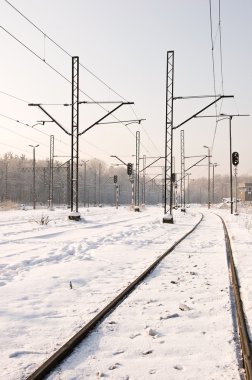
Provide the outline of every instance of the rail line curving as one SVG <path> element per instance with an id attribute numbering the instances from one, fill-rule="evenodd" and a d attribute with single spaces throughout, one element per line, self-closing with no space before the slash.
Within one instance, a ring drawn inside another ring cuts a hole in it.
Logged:
<path id="1" fill-rule="evenodd" d="M 240 292 L 240 287 L 237 272 L 234 261 L 230 240 L 227 228 L 225 223 L 222 217 L 218 215 L 222 222 L 224 231 L 226 247 L 227 254 L 232 286 L 235 300 L 235 306 L 237 319 L 240 338 L 241 345 L 241 349 L 243 360 L 244 368 L 247 380 L 252 380 L 252 355 L 251 348 L 247 326 L 245 316 L 243 309 L 243 305 Z"/>
<path id="2" fill-rule="evenodd" d="M 176 248 L 178 244 L 179 244 L 194 231 L 203 220 L 203 214 L 201 214 L 200 220 L 184 235 L 178 240 L 157 259 L 141 274 L 132 282 L 104 308 L 89 322 L 84 326 L 71 338 L 64 344 L 51 356 L 34 372 L 28 376 L 27 380 L 42 380 L 51 372 L 65 359 L 70 355 L 73 351 L 93 330 L 99 324 L 126 298 L 130 295 L 135 288 L 151 273 L 164 258 Z"/>
<path id="3" fill-rule="evenodd" d="M 142 283 L 147 276 L 157 267 L 159 263 L 196 229 L 203 219 L 203 213 L 201 217 L 194 227 L 177 241 L 157 259 L 140 275 L 131 283 L 105 307 L 91 320 L 83 327 L 71 338 L 64 344 L 51 356 L 34 372 L 26 380 L 38 380 L 43 379 L 59 366 L 63 360 L 69 357 L 76 347 L 107 317 L 131 294 L 138 285 Z M 216 214 L 221 220 L 224 231 L 227 256 L 230 273 L 230 281 L 232 286 L 235 303 L 235 307 L 240 338 L 240 342 L 244 368 L 245 374 L 247 380 L 252 380 L 252 359 L 250 342 L 246 324 L 246 320 L 244 315 L 242 302 L 239 289 L 239 280 L 235 266 L 229 237 L 226 225 L 222 217 Z"/>

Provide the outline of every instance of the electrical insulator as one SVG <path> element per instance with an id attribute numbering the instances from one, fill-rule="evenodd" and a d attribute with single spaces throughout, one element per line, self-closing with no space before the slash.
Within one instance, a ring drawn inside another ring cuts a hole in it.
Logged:
<path id="1" fill-rule="evenodd" d="M 232 155 L 232 162 L 234 166 L 237 166 L 239 163 L 239 153 L 237 152 L 233 152 Z"/>
<path id="2" fill-rule="evenodd" d="M 132 163 L 128 163 L 127 166 L 127 173 L 128 175 L 132 175 L 133 169 L 133 164 Z"/>

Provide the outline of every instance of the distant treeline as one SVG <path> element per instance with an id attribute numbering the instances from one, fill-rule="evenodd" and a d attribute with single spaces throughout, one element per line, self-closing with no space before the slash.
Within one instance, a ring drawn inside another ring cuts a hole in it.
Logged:
<path id="1" fill-rule="evenodd" d="M 91 206 L 102 204 L 115 204 L 115 189 L 114 176 L 117 175 L 117 184 L 119 187 L 119 204 L 130 204 L 132 200 L 132 185 L 127 174 L 126 167 L 120 166 L 109 166 L 105 163 L 96 159 L 91 159 L 85 165 L 84 161 L 79 161 L 79 205 Z M 0 202 L 11 201 L 20 204 L 32 204 L 34 195 L 33 188 L 34 163 L 32 159 L 28 159 L 23 155 L 17 156 L 7 152 L 0 160 Z M 70 166 L 69 161 L 65 163 L 54 161 L 53 178 L 53 204 L 69 204 L 70 200 Z M 142 177 L 140 175 L 139 198 L 141 204 L 145 198 L 145 204 L 159 204 L 163 202 L 164 192 L 164 180 L 159 176 L 153 179 L 146 174 L 144 186 Z M 47 205 L 49 196 L 49 180 L 50 182 L 49 160 L 36 160 L 35 167 L 35 185 L 36 203 L 43 205 Z M 208 182 L 207 178 L 190 179 L 186 180 L 185 197 L 186 203 L 207 203 L 208 197 Z M 216 203 L 221 202 L 222 198 L 229 197 L 230 184 L 228 175 L 215 175 L 214 182 L 211 178 L 211 186 L 210 199 Z M 180 181 L 178 181 L 177 189 L 174 193 L 174 202 L 180 204 L 181 200 L 180 193 Z M 245 176 L 239 176 L 239 182 L 252 182 L 252 178 Z"/>

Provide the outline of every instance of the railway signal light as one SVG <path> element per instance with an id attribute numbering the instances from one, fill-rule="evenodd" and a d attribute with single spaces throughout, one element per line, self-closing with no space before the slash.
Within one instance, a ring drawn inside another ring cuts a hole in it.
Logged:
<path id="1" fill-rule="evenodd" d="M 176 182 L 176 175 L 177 174 L 173 173 L 171 175 L 171 180 L 173 183 Z"/>
<path id="2" fill-rule="evenodd" d="M 232 162 L 234 166 L 237 166 L 239 163 L 239 153 L 237 152 L 233 152 L 232 155 Z"/>
<path id="3" fill-rule="evenodd" d="M 117 179 L 118 179 L 117 175 L 114 175 L 114 183 L 117 183 Z"/>
<path id="4" fill-rule="evenodd" d="M 127 166 L 127 173 L 128 175 L 132 175 L 133 171 L 133 164 L 132 163 L 128 163 Z"/>

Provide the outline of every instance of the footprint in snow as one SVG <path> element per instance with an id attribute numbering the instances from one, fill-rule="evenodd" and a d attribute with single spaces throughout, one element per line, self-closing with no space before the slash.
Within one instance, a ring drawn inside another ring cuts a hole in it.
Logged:
<path id="1" fill-rule="evenodd" d="M 180 365 L 175 365 L 173 368 L 177 370 L 183 370 L 183 367 Z"/>
<path id="2" fill-rule="evenodd" d="M 149 299 L 151 300 L 147 301 L 147 304 L 154 303 L 158 301 L 155 299 Z"/>
<path id="3" fill-rule="evenodd" d="M 99 378 L 107 377 L 105 373 L 101 371 L 97 371 L 99 372 L 96 372 L 96 377 Z"/>
<path id="4" fill-rule="evenodd" d="M 147 335 L 154 337 L 158 337 L 159 333 L 158 335 L 157 331 L 151 328 L 150 327 L 147 331 Z"/>
<path id="5" fill-rule="evenodd" d="M 139 333 L 135 333 L 137 334 L 132 334 L 129 336 L 131 340 L 132 339 L 137 338 L 135 337 L 142 335 Z"/>
<path id="6" fill-rule="evenodd" d="M 121 349 L 117 350 L 114 352 L 113 351 L 113 355 L 118 355 L 125 352 L 123 351 L 125 350 L 119 350 Z"/>
<path id="7" fill-rule="evenodd" d="M 107 369 L 112 370 L 116 369 L 120 366 L 122 365 L 120 363 L 116 363 L 114 364 L 108 367 L 110 368 Z"/>
<path id="8" fill-rule="evenodd" d="M 145 356 L 150 354 L 154 351 L 152 350 L 147 350 L 141 353 Z"/>
<path id="9" fill-rule="evenodd" d="M 156 373 L 156 369 L 151 369 L 149 372 L 149 374 L 155 374 Z"/>
<path id="10" fill-rule="evenodd" d="M 98 312 L 99 309 L 97 308 L 94 310 L 89 312 L 88 314 L 92 314 Z"/>
<path id="11" fill-rule="evenodd" d="M 39 354 L 39 355 L 43 353 L 39 352 L 25 351 L 24 351 L 18 351 L 11 353 L 9 356 L 9 358 L 13 358 L 18 357 L 25 355 L 35 354 Z"/>
<path id="12" fill-rule="evenodd" d="M 188 306 L 184 304 L 180 304 L 179 307 L 179 309 L 183 311 L 188 311 L 192 309 Z"/>
<path id="13" fill-rule="evenodd" d="M 190 275 L 195 276 L 199 275 L 195 272 L 193 271 L 192 271 L 191 270 Z"/>
<path id="14" fill-rule="evenodd" d="M 177 313 L 173 313 L 175 314 L 172 314 L 164 316 L 160 316 L 160 320 L 164 320 L 168 319 L 175 318 L 179 317 L 179 314 Z"/>

